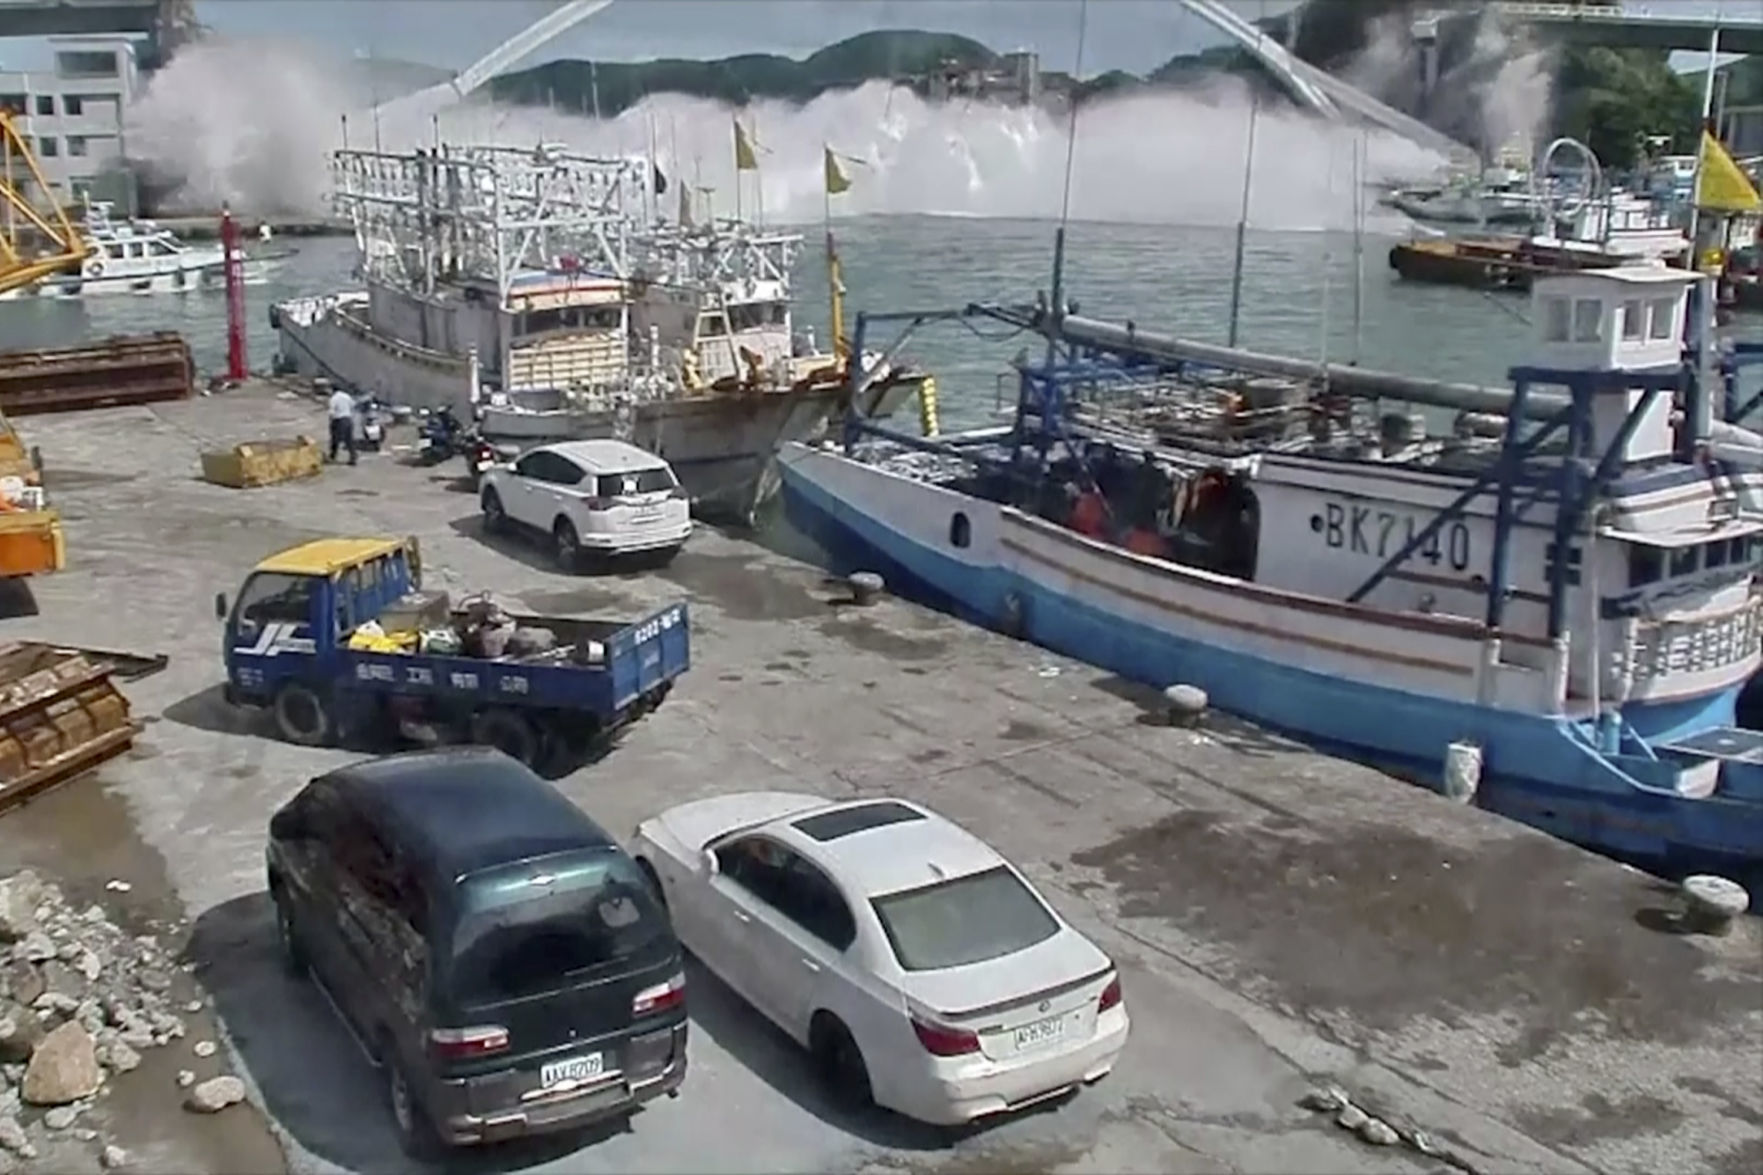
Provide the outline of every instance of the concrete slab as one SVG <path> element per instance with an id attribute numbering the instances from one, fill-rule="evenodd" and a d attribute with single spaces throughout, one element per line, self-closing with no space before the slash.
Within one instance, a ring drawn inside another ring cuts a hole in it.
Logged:
<path id="1" fill-rule="evenodd" d="M 191 952 L 297 1171 L 400 1168 L 370 1070 L 316 995 L 278 975 L 260 873 L 266 815 L 307 777 L 346 756 L 278 745 L 224 709 L 213 601 L 266 553 L 320 532 L 416 533 L 432 580 L 459 592 L 489 588 L 548 612 L 634 613 L 685 594 L 693 602 L 695 667 L 667 703 L 603 762 L 562 782 L 570 796 L 618 831 L 665 805 L 721 791 L 781 787 L 836 796 L 899 793 L 930 803 L 1005 851 L 1122 964 L 1135 1033 L 1116 1074 L 1066 1106 L 952 1137 L 881 1117 L 845 1118 L 819 1096 L 795 1050 L 705 975 L 694 973 L 692 1071 L 682 1097 L 640 1114 L 627 1132 L 494 1158 L 566 1171 L 1431 1171 L 1442 1163 L 1404 1146 L 1375 1149 L 1296 1104 L 1310 1086 L 1331 1080 L 1398 1125 L 1425 1130 L 1461 1169 L 1537 1172 L 1763 1169 L 1763 934 L 1753 918 L 1721 940 L 1667 934 L 1668 893 L 1643 876 L 1498 819 L 1229 721 L 1186 732 L 1158 725 L 1141 693 L 1088 668 L 899 602 L 843 609 L 818 572 L 739 539 L 703 530 L 667 573 L 596 578 L 558 576 L 537 552 L 480 538 L 473 499 L 441 474 L 377 455 L 304 484 L 236 492 L 196 480 L 196 452 L 211 444 L 323 430 L 319 405 L 238 391 L 196 401 L 30 421 L 68 527 L 69 570 L 34 586 L 41 614 L 5 621 L 8 633 L 171 653 L 170 669 L 129 689 L 140 714 L 155 715 L 140 756 L 73 785 L 119 798 L 194 924 Z M 21 826 L 0 820 L 0 847 Z"/>

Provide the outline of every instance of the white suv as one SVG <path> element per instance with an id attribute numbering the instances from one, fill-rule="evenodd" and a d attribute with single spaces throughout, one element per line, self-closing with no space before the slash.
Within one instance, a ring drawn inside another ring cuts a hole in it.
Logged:
<path id="1" fill-rule="evenodd" d="M 657 456 L 624 441 L 600 439 L 555 443 L 532 448 L 509 465 L 491 466 L 482 476 L 480 500 L 486 530 L 494 533 L 516 528 L 549 536 L 559 567 L 573 571 L 585 553 L 608 557 L 654 551 L 671 560 L 693 531 L 688 499 L 670 467 Z"/>

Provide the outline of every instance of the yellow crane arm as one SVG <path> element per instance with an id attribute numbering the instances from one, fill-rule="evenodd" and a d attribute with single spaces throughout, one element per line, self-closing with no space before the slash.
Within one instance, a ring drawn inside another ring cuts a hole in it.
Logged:
<path id="1" fill-rule="evenodd" d="M 47 199 L 51 190 L 31 148 L 6 111 L 0 110 L 0 210 L 5 216 L 0 226 L 0 293 L 29 285 L 48 275 L 78 266 L 90 252 L 90 244 L 75 228 L 60 202 L 52 200 L 46 217 L 23 195 L 15 179 L 15 159 L 23 168 Z M 19 216 L 44 239 L 40 247 L 27 256 L 19 231 Z"/>

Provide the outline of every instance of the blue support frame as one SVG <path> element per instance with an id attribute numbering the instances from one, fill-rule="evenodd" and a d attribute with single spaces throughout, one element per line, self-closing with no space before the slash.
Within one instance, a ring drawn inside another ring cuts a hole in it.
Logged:
<path id="1" fill-rule="evenodd" d="M 1741 404 L 1738 400 L 1738 376 L 1740 371 L 1751 366 L 1763 365 L 1763 342 L 1734 342 L 1722 357 L 1721 372 L 1725 403 L 1725 421 L 1738 425 L 1763 405 L 1763 390 L 1759 391 Z"/>

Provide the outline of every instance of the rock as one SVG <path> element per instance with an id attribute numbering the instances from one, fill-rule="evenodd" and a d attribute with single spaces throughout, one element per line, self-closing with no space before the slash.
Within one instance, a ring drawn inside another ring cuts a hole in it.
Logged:
<path id="1" fill-rule="evenodd" d="M 866 571 L 860 571 L 847 576 L 846 583 L 851 592 L 852 602 L 861 606 L 869 604 L 885 590 L 885 582 L 879 574 Z"/>
<path id="2" fill-rule="evenodd" d="M 1205 712 L 1209 704 L 1209 698 L 1206 692 L 1198 687 L 1185 684 L 1175 684 L 1165 689 L 1162 696 L 1166 707 L 1166 715 L 1171 725 L 1190 726 L 1198 722 Z"/>
<path id="3" fill-rule="evenodd" d="M 70 1022 L 61 1025 L 44 1037 L 32 1054 L 21 1084 L 22 1099 L 32 1105 L 49 1106 L 65 1104 L 95 1094 L 102 1083 L 103 1075 L 96 1058 L 94 1043 L 89 1033 L 77 1023 Z"/>
<path id="4" fill-rule="evenodd" d="M 0 1117 L 0 1149 L 8 1150 L 30 1158 L 34 1150 L 22 1126 L 15 1117 Z"/>
<path id="5" fill-rule="evenodd" d="M 131 883 L 118 879 L 112 879 L 106 883 L 105 888 L 111 892 L 126 893 L 132 889 Z"/>
<path id="6" fill-rule="evenodd" d="M 120 1038 L 100 1047 L 99 1056 L 100 1063 L 118 1073 L 131 1072 L 141 1064 L 141 1058 L 139 1053 Z"/>
<path id="7" fill-rule="evenodd" d="M 118 1039 L 123 1045 L 137 1051 L 155 1047 L 156 1041 L 153 1033 L 148 1029 L 141 1027 L 131 1027 L 121 1030 Z"/>
<path id="8" fill-rule="evenodd" d="M 179 1087 L 183 1088 L 187 1088 L 193 1084 L 195 1080 L 195 1076 L 193 1072 L 188 1070 L 179 1070 L 176 1076 L 176 1081 Z"/>
<path id="9" fill-rule="evenodd" d="M 45 1113 L 43 1117 L 44 1125 L 53 1130 L 64 1130 L 72 1126 L 79 1114 L 79 1109 L 74 1106 L 58 1106 Z"/>
<path id="10" fill-rule="evenodd" d="M 1382 1146 L 1394 1145 L 1399 1139 L 1397 1132 L 1382 1120 L 1372 1117 L 1368 1117 L 1357 1129 L 1359 1135 L 1364 1141 L 1373 1145 Z"/>
<path id="11" fill-rule="evenodd" d="M 10 959 L 0 969 L 0 986 L 4 986 L 12 998 L 20 1004 L 28 1006 L 42 993 L 45 987 L 40 971 L 35 965 L 23 959 Z"/>
<path id="12" fill-rule="evenodd" d="M 140 988 L 148 992 L 163 992 L 169 990 L 172 981 L 170 975 L 158 968 L 152 967 L 143 967 L 136 973 L 135 980 Z"/>
<path id="13" fill-rule="evenodd" d="M 1437 1143 L 1424 1131 L 1414 1130 L 1411 1135 L 1410 1142 L 1414 1149 L 1421 1154 L 1431 1157 L 1437 1157 L 1442 1153 Z"/>
<path id="14" fill-rule="evenodd" d="M 89 947 L 81 950 L 75 961 L 76 968 L 85 978 L 88 983 L 95 982 L 103 971 L 103 959 Z"/>
<path id="15" fill-rule="evenodd" d="M 55 958 L 57 949 L 52 939 L 40 929 L 28 933 L 15 947 L 15 958 L 20 958 L 35 963 L 42 962 Z"/>
<path id="16" fill-rule="evenodd" d="M 41 882 L 31 870 L 25 870 L 0 880 L 0 942 L 17 942 L 39 928 L 35 913 L 41 894 Z"/>
<path id="17" fill-rule="evenodd" d="M 0 1062 L 13 1063 L 22 1063 L 29 1060 L 32 1052 L 45 1035 L 40 1021 L 33 1015 L 13 1007 L 0 1017 Z"/>
<path id="18" fill-rule="evenodd" d="M 245 1089 L 243 1083 L 238 1077 L 227 1075 L 209 1079 L 193 1086 L 185 1102 L 186 1108 L 198 1113 L 216 1113 L 245 1099 Z"/>
<path id="19" fill-rule="evenodd" d="M 1312 1088 L 1300 1101 L 1301 1106 L 1314 1111 L 1332 1113 L 1339 1111 L 1351 1103 L 1345 1092 L 1334 1086 Z"/>
<path id="20" fill-rule="evenodd" d="M 1341 1109 L 1336 1118 L 1336 1124 L 1343 1129 L 1357 1131 L 1369 1120 L 1367 1114 L 1355 1106 L 1348 1104 Z"/>
<path id="21" fill-rule="evenodd" d="M 204 1006 L 203 1002 L 199 999 L 188 1001 L 184 1006 L 184 1011 L 188 1014 L 197 1014 L 201 1012 Z"/>
<path id="22" fill-rule="evenodd" d="M 199 1058 L 208 1058 L 213 1056 L 217 1050 L 213 1041 L 203 1040 L 195 1043 L 191 1051 Z"/>
<path id="23" fill-rule="evenodd" d="M 111 1143 L 103 1148 L 100 1159 L 102 1167 L 108 1170 L 113 1170 L 125 1166 L 129 1160 L 128 1151 Z"/>
<path id="24" fill-rule="evenodd" d="M 46 992 L 57 995 L 74 999 L 76 1006 L 85 997 L 87 985 L 82 975 L 60 959 L 45 961 L 40 968 Z"/>

